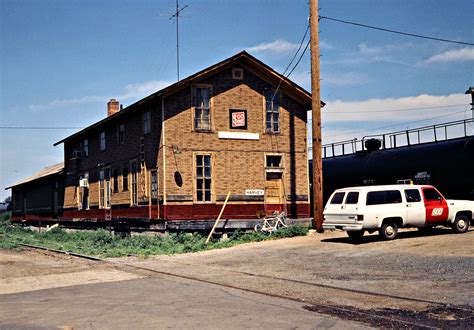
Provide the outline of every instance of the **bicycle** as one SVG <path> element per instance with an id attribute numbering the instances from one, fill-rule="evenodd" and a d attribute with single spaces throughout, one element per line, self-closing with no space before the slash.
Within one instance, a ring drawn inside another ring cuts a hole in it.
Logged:
<path id="1" fill-rule="evenodd" d="M 285 212 L 282 212 L 274 211 L 272 217 L 266 217 L 264 218 L 262 223 L 259 223 L 255 225 L 254 230 L 257 232 L 261 232 L 265 234 L 271 235 L 279 229 L 284 228 L 288 228 L 287 220 Z"/>

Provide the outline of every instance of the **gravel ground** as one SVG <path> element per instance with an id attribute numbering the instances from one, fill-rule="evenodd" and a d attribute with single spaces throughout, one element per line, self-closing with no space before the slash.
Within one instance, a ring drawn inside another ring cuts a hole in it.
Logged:
<path id="1" fill-rule="evenodd" d="M 111 259 L 114 263 L 135 265 L 164 273 L 204 281 L 301 302 L 307 310 L 349 320 L 361 321 L 368 325 L 379 327 L 400 327 L 393 318 L 441 328 L 474 328 L 474 230 L 464 234 L 453 234 L 448 229 L 438 229 L 433 234 L 423 235 L 415 230 L 403 230 L 396 241 L 380 241 L 377 235 L 367 235 L 357 244 L 353 244 L 342 232 L 327 232 L 323 235 L 312 233 L 308 236 L 240 245 L 233 248 L 178 255 L 144 258 L 132 257 Z M 81 284 L 119 281 L 123 279 L 159 276 L 148 272 L 133 271 L 128 267 L 100 263 L 47 253 L 27 251 L 21 252 L 0 251 L 0 293 L 10 287 L 19 292 Z"/>
<path id="2" fill-rule="evenodd" d="M 167 256 L 157 256 L 147 259 L 133 258 L 120 258 L 115 261 L 130 263 L 163 271 L 210 280 L 229 285 L 237 283 L 247 288 L 315 301 L 366 308 L 380 307 L 385 308 L 401 307 L 415 310 L 430 305 L 418 302 L 399 300 L 394 303 L 393 299 L 369 294 L 362 298 L 357 294 L 315 286 L 319 285 L 367 291 L 392 296 L 400 296 L 455 305 L 474 306 L 474 231 L 459 235 L 453 234 L 448 230 L 440 229 L 430 235 L 422 235 L 415 230 L 405 230 L 400 233 L 400 238 L 394 241 L 380 241 L 376 234 L 365 237 L 360 244 L 352 244 L 342 232 L 328 232 L 323 235 L 313 234 L 308 236 L 281 240 L 247 244 L 228 249 L 208 251 L 190 254 Z M 278 279 L 288 279 L 302 283 L 290 282 Z M 252 276 L 244 273 L 263 276 Z"/>

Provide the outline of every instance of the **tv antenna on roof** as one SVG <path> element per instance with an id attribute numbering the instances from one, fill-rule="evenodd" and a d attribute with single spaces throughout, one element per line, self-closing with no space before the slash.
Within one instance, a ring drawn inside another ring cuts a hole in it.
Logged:
<path id="1" fill-rule="evenodd" d="M 178 82 L 180 80 L 179 73 L 179 18 L 180 14 L 184 9 L 188 7 L 186 4 L 183 8 L 179 8 L 179 4 L 178 0 L 176 0 L 176 10 L 174 14 L 169 18 L 169 20 L 176 19 L 176 46 L 177 66 L 177 78 Z"/>

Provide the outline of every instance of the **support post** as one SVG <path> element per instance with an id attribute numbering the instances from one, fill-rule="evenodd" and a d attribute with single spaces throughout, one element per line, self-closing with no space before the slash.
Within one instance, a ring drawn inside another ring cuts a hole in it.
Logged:
<path id="1" fill-rule="evenodd" d="M 310 9 L 311 61 L 311 74 L 312 96 L 312 144 L 313 180 L 313 226 L 319 234 L 323 232 L 323 216 L 322 161 L 322 155 L 321 151 L 322 147 L 321 126 L 320 76 L 319 46 L 318 25 L 319 16 L 318 11 L 318 0 L 310 0 Z"/>
<path id="2" fill-rule="evenodd" d="M 215 222 L 213 227 L 206 240 L 206 244 L 208 243 L 211 237 L 214 232 L 221 217 L 225 208 L 231 193 L 230 191 L 229 191 L 226 198 L 224 203 L 222 207 L 219 215 Z"/>

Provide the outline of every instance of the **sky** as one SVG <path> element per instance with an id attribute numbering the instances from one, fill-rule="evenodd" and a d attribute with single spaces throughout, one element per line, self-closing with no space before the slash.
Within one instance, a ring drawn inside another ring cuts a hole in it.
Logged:
<path id="1" fill-rule="evenodd" d="M 176 22 L 169 19 L 177 7 L 174 0 L 0 0 L 0 201 L 10 194 L 5 187 L 48 166 L 63 161 L 63 145 L 53 147 L 54 143 L 105 117 L 107 100 L 114 97 L 126 106 L 176 81 Z M 322 113 L 323 143 L 329 143 L 376 134 L 471 118 L 470 96 L 463 93 L 474 84 L 474 46 L 404 36 L 321 19 L 320 24 L 321 97 L 327 104 Z M 181 79 L 233 55 L 244 49 L 279 72 L 283 72 L 298 48 L 308 25 L 309 8 L 307 0 L 180 0 L 180 7 L 186 6 L 179 21 L 180 39 L 180 75 Z M 474 44 L 473 0 L 319 0 L 320 15 L 409 33 Z M 308 50 L 289 78 L 310 91 L 310 59 Z M 5 127 L 52 127 L 48 129 L 13 129 Z"/>

